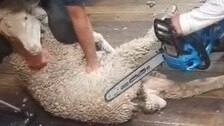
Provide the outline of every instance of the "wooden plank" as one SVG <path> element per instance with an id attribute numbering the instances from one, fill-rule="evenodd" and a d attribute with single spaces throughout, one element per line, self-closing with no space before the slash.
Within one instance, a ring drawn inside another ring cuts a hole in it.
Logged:
<path id="1" fill-rule="evenodd" d="M 174 80 L 178 82 L 187 82 L 197 79 L 201 79 L 210 77 L 214 77 L 218 76 L 223 75 L 223 73 L 213 72 L 200 72 L 202 71 L 189 72 L 173 71 L 167 71 L 163 70 L 165 71 L 159 71 L 163 74 L 166 75 L 167 78 L 171 80 Z"/>
<path id="2" fill-rule="evenodd" d="M 87 12 L 89 15 L 91 21 L 146 21 L 150 20 L 165 12 L 165 10 L 171 6 L 171 4 L 159 4 L 152 8 L 150 8 L 146 5 L 136 5 L 122 6 L 124 5 L 116 6 L 98 6 L 90 7 L 92 6 L 86 7 Z M 180 13 L 182 13 L 190 10 L 196 6 L 197 5 L 188 3 L 184 4 L 180 3 L 181 4 L 177 4 L 179 9 L 178 9 Z"/>
<path id="3" fill-rule="evenodd" d="M 224 90 L 223 89 L 220 89 L 213 91 L 200 95 L 195 97 L 209 98 L 214 98 L 222 100 L 221 99 L 223 100 L 224 98 Z"/>
<path id="4" fill-rule="evenodd" d="M 0 74 L 4 73 L 5 74 L 14 74 L 15 72 L 13 70 L 12 66 L 8 63 L 4 63 L 0 64 Z"/>
<path id="5" fill-rule="evenodd" d="M 170 124 L 157 123 L 151 122 L 142 122 L 134 121 L 130 121 L 130 122 L 122 124 L 113 125 L 99 124 L 86 124 L 82 123 L 77 125 L 77 123 L 75 126 L 174 126 Z M 61 122 L 58 121 L 54 122 L 42 123 L 42 125 L 53 126 L 63 126 L 61 125 L 70 126 L 74 126 L 74 124 L 75 123 L 71 121 L 69 122 L 70 121 L 64 122 L 63 121 Z M 181 126 L 188 126 L 186 125 L 178 125 Z"/>
<path id="6" fill-rule="evenodd" d="M 133 119 L 133 120 L 126 123 L 117 125 L 118 126 L 174 126 L 171 124 L 157 122 L 142 122 L 135 119 Z M 97 125 L 93 125 L 96 126 L 117 126 L 115 125 L 104 125 L 101 124 Z M 180 126 L 188 126 L 186 125 L 177 125 Z"/>
<path id="7" fill-rule="evenodd" d="M 124 6 L 133 5 L 140 5 L 144 4 L 143 5 L 147 3 L 150 0 L 89 0 L 88 2 L 87 0 L 86 6 L 104 6 L 108 5 L 113 6 L 126 5 Z M 183 0 L 152 0 L 156 2 L 156 4 L 169 4 L 184 3 L 199 3 L 199 1 L 195 0 L 187 0 L 189 1 Z"/>
<path id="8" fill-rule="evenodd" d="M 154 114 L 150 114 L 148 115 L 142 114 L 138 115 L 139 117 L 129 122 L 122 125 L 120 126 L 148 126 L 150 123 L 150 126 L 172 126 L 176 124 L 180 124 L 180 126 L 192 126 L 190 125 L 195 124 L 202 125 L 201 121 L 205 124 L 205 123 L 210 124 L 223 124 L 223 121 L 221 121 L 224 115 L 223 114 L 224 110 L 222 109 L 224 104 L 223 105 L 223 100 L 217 99 L 209 99 L 195 98 L 191 99 L 179 100 L 172 100 L 168 102 L 168 107 L 162 111 Z M 13 87 L 5 87 L 0 86 L 0 99 L 6 100 L 8 102 L 19 107 L 24 106 L 23 99 L 26 98 L 27 100 L 25 108 L 27 108 L 30 110 L 34 111 L 37 115 L 37 120 L 36 118 L 35 124 L 39 124 L 51 126 L 57 126 L 64 125 L 68 126 L 72 125 L 83 126 L 89 126 L 89 124 L 83 123 L 78 123 L 73 121 L 60 119 L 61 118 L 56 118 L 50 115 L 40 108 L 39 108 L 38 104 L 33 101 L 28 94 L 24 93 L 24 92 L 21 88 Z M 204 115 L 206 120 L 201 120 L 204 117 Z M 99 126 L 107 126 L 105 125 L 96 125 Z M 215 120 L 211 120 L 212 117 Z M 208 123 L 207 121 L 208 118 Z"/>
<path id="9" fill-rule="evenodd" d="M 25 93 L 22 93 L 22 89 L 21 87 L 17 85 L 11 86 L 4 85 L 0 85 L 0 98 L 1 100 L 5 100 L 7 102 L 12 102 L 12 103 L 16 105 L 14 106 L 21 106 L 20 102 L 22 101 L 21 98 L 21 96 L 20 95 Z"/>
<path id="10" fill-rule="evenodd" d="M 144 13 L 142 14 L 149 13 L 161 13 L 165 12 L 167 8 L 168 8 L 173 4 L 159 4 L 155 6 L 151 8 L 150 8 L 146 5 L 127 5 L 111 6 L 102 6 L 86 7 L 86 9 L 89 14 L 100 13 L 108 14 L 115 13 L 124 13 L 139 14 Z M 195 7 L 197 5 L 190 3 L 177 3 L 177 7 L 181 7 L 179 9 L 180 12 L 189 10 Z"/>
<path id="11" fill-rule="evenodd" d="M 66 125 L 67 122 L 70 122 L 70 124 L 77 125 L 77 126 L 86 124 L 84 125 L 88 126 L 87 125 L 86 123 L 81 123 L 73 121 L 63 120 L 65 119 L 57 118 L 52 116 L 48 113 L 43 110 L 39 105 L 25 90 L 20 87 L 16 86 L 12 87 L 6 86 L 0 86 L 0 99 L 1 99 L 11 104 L 24 109 L 26 110 L 30 110 L 30 111 L 35 113 L 37 117 L 36 118 L 33 124 L 39 126 L 40 124 L 48 126 L 65 125 Z M 7 107 L 2 106 L 1 109 L 2 110 L 6 110 L 10 111 L 12 110 L 5 108 Z M 0 125 L 4 123 L 3 122 L 6 120 L 1 120 L 1 117 L 0 120 Z M 4 117 L 4 114 L 3 115 Z"/>
<path id="12" fill-rule="evenodd" d="M 142 37 L 146 34 L 148 29 L 151 27 L 151 23 L 153 23 L 142 21 L 144 22 L 131 22 L 127 21 L 115 22 L 108 21 L 110 22 L 101 21 L 103 22 L 92 22 L 93 28 L 96 31 L 102 33 L 102 34 L 105 38 L 112 46 L 116 47 L 126 42 L 128 42 L 136 38 Z"/>
<path id="13" fill-rule="evenodd" d="M 148 21 L 155 17 L 155 14 L 149 13 L 138 14 L 126 13 L 106 13 L 108 14 L 102 13 L 90 13 L 92 14 L 88 14 L 91 21 Z"/>
<path id="14" fill-rule="evenodd" d="M 204 99 L 200 98 L 188 98 L 190 99 L 174 100 L 169 100 L 168 102 L 168 106 L 164 109 L 161 111 L 154 114 L 147 114 L 149 115 L 142 114 L 137 117 L 138 122 L 155 122 L 175 125 L 188 125 L 193 126 L 197 125 L 198 126 L 222 126 L 224 123 L 224 119 L 223 121 L 224 115 L 224 101 L 219 99 L 215 99 L 205 98 Z"/>
<path id="15" fill-rule="evenodd" d="M 21 82 L 19 81 L 18 80 L 15 74 L 0 74 L 0 85 L 10 86 L 21 85 L 19 83 Z"/>
<path id="16" fill-rule="evenodd" d="M 83 123 L 75 121 L 62 119 L 60 118 L 54 117 L 48 113 L 43 110 L 36 101 L 32 99 L 32 98 L 25 90 L 18 86 L 11 87 L 7 86 L 0 86 L 0 99 L 13 105 L 24 109 L 29 110 L 35 113 L 37 117 L 32 125 L 57 126 L 63 126 L 61 125 L 70 126 L 94 126 L 92 125 L 99 126 L 113 126 L 113 125 L 93 124 Z M 150 126 L 171 126 L 173 125 L 156 123 L 152 122 L 148 123 L 143 122 L 139 122 L 134 119 L 135 120 L 122 124 L 119 125 L 122 126 L 148 126 L 150 123 Z M 0 110 L 3 110 L 12 111 L 6 107 L 0 105 Z M 7 120 L 2 120 L 1 115 L 0 117 L 0 125 L 1 125 Z"/>
<path id="17" fill-rule="evenodd" d="M 200 124 L 201 118 L 203 118 L 205 114 L 208 121 L 203 119 L 203 123 L 214 124 L 214 123 L 219 124 L 224 124 L 221 120 L 222 119 L 224 115 L 223 114 L 224 110 L 222 109 L 223 101 L 224 100 L 216 99 L 211 99 L 193 98 L 193 100 L 189 99 L 181 100 L 172 100 L 168 102 L 168 107 L 162 111 L 158 113 L 146 115 L 142 114 L 138 115 L 138 118 L 134 119 L 131 121 L 120 126 L 149 126 L 147 125 L 154 126 L 171 126 L 175 125 L 184 126 L 192 126 L 192 124 Z M 51 126 L 57 126 L 64 125 L 68 126 L 72 125 L 83 126 L 89 126 L 89 124 L 83 123 L 79 123 L 74 121 L 59 119 L 61 118 L 56 118 L 43 111 L 39 106 L 28 94 L 24 93 L 24 90 L 19 87 L 16 87 L 0 86 L 0 99 L 6 100 L 8 102 L 19 107 L 24 106 L 22 100 L 26 97 L 27 101 L 24 108 L 26 108 L 33 111 L 37 114 L 37 118 L 34 124 L 40 125 L 39 124 Z M 210 119 L 214 117 L 216 120 L 213 121 Z M 99 125 L 101 126 L 105 126 L 107 125 Z M 189 122 L 193 122 L 191 123 L 189 125 Z M 197 110 L 196 112 L 194 111 Z"/>
<path id="18" fill-rule="evenodd" d="M 210 60 L 213 61 L 218 61 L 216 60 L 220 61 L 223 61 L 224 60 L 224 52 L 217 52 L 215 53 L 211 53 L 210 56 Z M 223 62 L 223 63 L 224 63 L 224 62 Z"/>
<path id="19" fill-rule="evenodd" d="M 153 19 L 148 20 L 150 21 L 121 21 L 117 22 L 111 21 L 93 21 L 91 22 L 93 26 L 94 30 L 106 31 L 109 32 L 109 31 L 118 32 L 122 31 L 130 33 L 128 32 L 131 31 L 137 31 L 146 33 L 146 30 L 150 29 L 153 24 Z M 134 33 L 133 35 L 135 36 Z"/>

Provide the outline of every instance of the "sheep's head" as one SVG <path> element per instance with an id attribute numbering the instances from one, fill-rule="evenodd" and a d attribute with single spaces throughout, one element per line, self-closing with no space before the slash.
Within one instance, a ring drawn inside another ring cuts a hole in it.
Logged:
<path id="1" fill-rule="evenodd" d="M 12 13 L 7 15 L 1 19 L 0 24 L 0 34 L 2 34 L 6 39 L 12 43 L 15 42 L 20 42 L 27 51 L 34 55 L 38 54 L 41 50 L 42 49 L 40 41 L 40 34 L 41 36 L 40 29 L 40 24 L 38 20 L 33 16 L 25 12 L 19 12 L 15 13 Z"/>

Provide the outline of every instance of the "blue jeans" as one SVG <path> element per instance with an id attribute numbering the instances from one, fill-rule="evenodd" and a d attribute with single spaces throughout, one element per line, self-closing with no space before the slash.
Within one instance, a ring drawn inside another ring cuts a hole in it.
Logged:
<path id="1" fill-rule="evenodd" d="M 10 44 L 1 36 L 0 37 L 0 64 L 2 62 L 3 58 L 9 55 L 10 53 L 11 55 L 12 49 L 12 48 Z"/>
<path id="2" fill-rule="evenodd" d="M 88 0 L 63 0 L 64 4 L 67 6 L 80 5 L 81 5 Z"/>
<path id="3" fill-rule="evenodd" d="M 50 28 L 52 33 L 58 41 L 67 44 L 71 44 L 77 41 L 77 39 L 75 33 L 73 29 L 73 26 L 69 16 L 66 9 L 65 0 L 41 0 L 41 5 L 46 12 L 47 12 L 49 21 L 48 20 L 49 26 Z"/>

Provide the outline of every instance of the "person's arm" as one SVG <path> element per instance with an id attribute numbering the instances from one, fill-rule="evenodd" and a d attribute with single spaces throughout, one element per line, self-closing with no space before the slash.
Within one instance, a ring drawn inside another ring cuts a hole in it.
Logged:
<path id="1" fill-rule="evenodd" d="M 67 6 L 67 9 L 72 21 L 74 28 L 76 34 L 80 45 L 83 50 L 84 53 L 86 57 L 87 63 L 87 72 L 89 72 L 93 71 L 99 67 L 98 59 L 96 53 L 96 49 L 93 36 L 92 28 L 90 22 L 86 13 L 85 7 L 81 5 L 76 5 L 78 6 L 72 5 L 74 6 Z"/>
<path id="2" fill-rule="evenodd" d="M 202 6 L 187 13 L 182 14 L 172 17 L 172 24 L 178 33 L 183 35 L 187 35 L 201 29 L 206 27 L 210 25 L 223 19 L 224 19 L 224 0 L 208 0 L 207 2 L 202 5 Z"/>

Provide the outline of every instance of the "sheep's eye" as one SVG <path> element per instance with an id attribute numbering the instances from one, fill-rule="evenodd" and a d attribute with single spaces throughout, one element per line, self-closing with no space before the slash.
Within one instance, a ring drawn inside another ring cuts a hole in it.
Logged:
<path id="1" fill-rule="evenodd" d="M 29 18 L 25 17 L 25 21 L 26 20 Z"/>
<path id="2" fill-rule="evenodd" d="M 7 23 L 4 24 L 9 28 L 12 27 Z"/>

